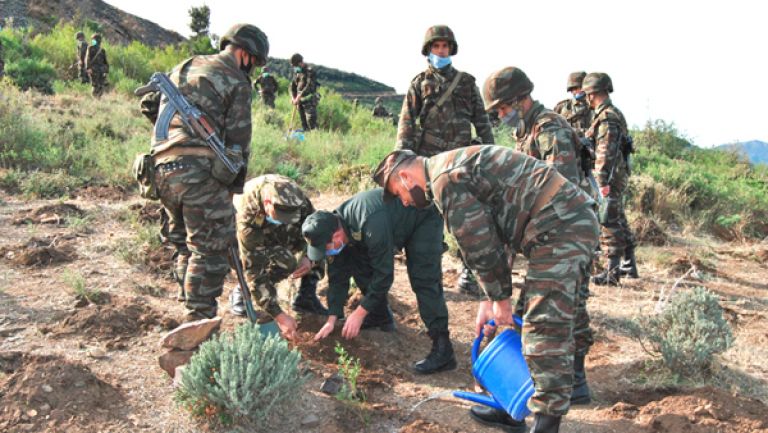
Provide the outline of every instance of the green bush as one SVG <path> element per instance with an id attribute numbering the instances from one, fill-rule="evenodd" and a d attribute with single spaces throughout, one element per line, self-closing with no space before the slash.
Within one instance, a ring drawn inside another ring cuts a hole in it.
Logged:
<path id="1" fill-rule="evenodd" d="M 650 354 L 660 357 L 667 368 L 677 375 L 684 377 L 695 378 L 708 373 L 713 362 L 713 356 L 728 349 L 732 343 L 733 337 L 730 327 L 723 317 L 723 310 L 718 301 L 718 297 L 707 289 L 700 287 L 690 291 L 678 292 L 660 314 L 641 318 L 635 320 L 633 334 Z"/>
<path id="2" fill-rule="evenodd" d="M 43 59 L 25 58 L 10 64 L 5 68 L 5 72 L 17 86 L 23 90 L 34 89 L 46 94 L 53 94 L 53 81 L 56 77 L 56 73 L 54 68 L 47 60 Z"/>
<path id="3" fill-rule="evenodd" d="M 185 368 L 181 378 L 181 384 L 176 396 L 177 401 L 196 415 L 218 415 L 219 421 L 225 424 L 236 423 L 261 432 L 273 416 L 278 416 L 290 406 L 286 402 L 299 394 L 307 378 L 300 373 L 299 364 L 301 357 L 298 351 L 289 349 L 287 343 L 277 335 L 265 336 L 260 333 L 258 324 L 245 323 L 236 328 L 233 335 L 219 335 L 204 343 Z"/>

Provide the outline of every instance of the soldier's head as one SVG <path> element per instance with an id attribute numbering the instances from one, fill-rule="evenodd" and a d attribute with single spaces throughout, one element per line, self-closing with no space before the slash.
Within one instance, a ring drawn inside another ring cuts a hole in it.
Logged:
<path id="1" fill-rule="evenodd" d="M 295 224 L 299 222 L 301 217 L 301 206 L 305 202 L 306 198 L 300 188 L 293 182 L 286 178 L 275 176 L 260 189 L 261 204 L 266 216 L 266 222 L 277 225 L 284 224 Z"/>
<path id="2" fill-rule="evenodd" d="M 509 126 L 516 127 L 520 118 L 530 109 L 533 103 L 530 94 L 535 86 L 521 69 L 514 67 L 506 67 L 491 74 L 484 83 L 483 94 L 486 112 L 496 111 L 501 121 Z"/>
<path id="3" fill-rule="evenodd" d="M 297 72 L 301 72 L 302 69 L 305 65 L 302 54 L 296 53 L 291 56 L 290 60 L 290 64 L 294 67 L 294 71 Z"/>
<path id="4" fill-rule="evenodd" d="M 83 41 L 85 38 L 85 36 L 83 32 L 82 31 L 78 31 L 76 34 L 76 40 L 81 41 Z"/>
<path id="5" fill-rule="evenodd" d="M 395 150 L 385 157 L 380 163 L 373 173 L 373 181 L 384 189 L 384 200 L 388 201 L 396 197 L 401 201 L 404 206 L 412 206 L 421 209 L 431 206 L 431 201 L 426 195 L 426 177 L 424 171 L 424 158 L 416 155 L 412 150 Z"/>
<path id="6" fill-rule="evenodd" d="M 248 74 L 252 72 L 256 66 L 264 66 L 267 61 L 269 53 L 269 44 L 267 36 L 256 26 L 249 24 L 236 24 L 229 29 L 221 38 L 219 42 L 219 49 L 222 51 L 226 50 L 232 53 L 235 57 L 241 70 Z"/>
<path id="7" fill-rule="evenodd" d="M 572 72 L 568 77 L 567 88 L 567 92 L 571 93 L 575 99 L 579 100 L 583 98 L 585 94 L 582 89 L 582 84 L 587 72 L 582 71 L 578 71 L 576 72 Z"/>
<path id="8" fill-rule="evenodd" d="M 307 217 L 302 226 L 302 233 L 307 243 L 307 257 L 313 261 L 322 261 L 327 256 L 337 256 L 348 242 L 348 238 L 339 217 L 334 213 L 323 211 L 317 211 Z"/>
<path id="9" fill-rule="evenodd" d="M 450 56 L 457 54 L 458 46 L 453 32 L 448 26 L 442 25 L 435 25 L 426 30 L 422 46 L 422 55 L 426 56 L 429 63 L 435 68 L 440 69 L 451 64 Z"/>
<path id="10" fill-rule="evenodd" d="M 380 97 L 376 97 L 375 101 L 375 105 L 376 103 L 377 105 L 382 103 L 382 98 Z"/>
<path id="11" fill-rule="evenodd" d="M 609 97 L 609 93 L 613 93 L 613 87 L 611 79 L 606 73 L 598 72 L 593 72 L 586 75 L 582 84 L 582 90 L 587 94 L 587 100 L 592 108 L 595 108 L 601 104 L 605 99 Z"/>
<path id="12" fill-rule="evenodd" d="M 100 33 L 93 33 L 91 37 L 91 44 L 95 46 L 100 44 L 102 39 L 102 37 Z"/>

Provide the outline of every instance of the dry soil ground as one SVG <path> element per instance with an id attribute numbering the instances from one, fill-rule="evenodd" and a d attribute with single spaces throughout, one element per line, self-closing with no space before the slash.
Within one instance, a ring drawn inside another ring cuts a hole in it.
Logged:
<path id="1" fill-rule="evenodd" d="M 144 264 L 130 265 L 117 253 L 137 236 L 124 216 L 132 214 L 153 225 L 153 212 L 135 198 L 120 191 L 94 188 L 70 200 L 24 200 L 17 196 L 0 195 L 0 432 L 183 432 L 207 430 L 175 405 L 171 381 L 157 364 L 159 338 L 182 317 L 183 307 L 173 299 L 175 288 L 167 276 L 169 250 L 150 251 Z M 671 236 L 671 245 L 640 249 L 642 281 L 630 280 L 621 288 L 594 288 L 590 304 L 597 340 L 586 361 L 594 397 L 592 405 L 572 409 L 564 423 L 562 433 L 611 432 L 768 432 L 768 287 L 766 267 L 768 244 L 724 244 L 715 241 Z M 321 321 L 311 317 L 301 317 L 298 343 L 313 377 L 294 402 L 287 418 L 273 420 L 273 432 L 469 432 L 494 431 L 476 424 L 467 417 L 468 403 L 450 397 L 449 390 L 473 388 L 469 359 L 476 300 L 457 291 L 458 262 L 447 254 L 444 260 L 444 283 L 449 307 L 452 337 L 460 365 L 455 371 L 425 377 L 412 374 L 407 366 L 427 353 L 430 343 L 423 329 L 403 264 L 398 262 L 391 300 L 398 327 L 394 334 L 368 330 L 353 342 L 341 341 L 351 355 L 360 358 L 363 369 L 360 381 L 368 399 L 361 411 L 319 392 L 322 380 L 336 371 L 335 341 L 342 340 L 337 333 L 321 344 L 310 342 Z M 714 377 L 704 384 L 677 384 L 667 381 L 627 332 L 625 324 L 632 316 L 651 312 L 662 287 L 668 289 L 693 263 L 706 270 L 680 284 L 680 291 L 699 284 L 718 292 L 736 337 L 734 346 L 719 358 Z M 342 199 L 328 194 L 313 198 L 317 208 L 331 208 Z M 221 308 L 225 331 L 242 321 Z M 300 423 L 312 414 L 320 418 L 319 426 L 309 428 Z M 89 291 L 92 302 L 75 297 L 75 287 L 81 293 Z M 517 264 L 515 280 L 521 282 L 525 263 Z M 229 276 L 221 303 L 235 284 Z M 283 287 L 286 300 L 291 287 Z"/>

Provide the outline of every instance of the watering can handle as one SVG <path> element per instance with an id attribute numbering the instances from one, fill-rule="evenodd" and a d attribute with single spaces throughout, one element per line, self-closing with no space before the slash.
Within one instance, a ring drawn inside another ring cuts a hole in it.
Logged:
<path id="1" fill-rule="evenodd" d="M 473 343 L 472 347 L 471 354 L 472 363 L 474 364 L 477 359 L 479 352 L 480 346 L 484 337 L 483 331 L 476 338 Z M 513 315 L 513 321 L 518 327 L 522 328 L 522 320 L 518 315 Z M 495 322 L 493 319 L 489 321 L 486 323 L 491 326 L 496 326 Z"/>

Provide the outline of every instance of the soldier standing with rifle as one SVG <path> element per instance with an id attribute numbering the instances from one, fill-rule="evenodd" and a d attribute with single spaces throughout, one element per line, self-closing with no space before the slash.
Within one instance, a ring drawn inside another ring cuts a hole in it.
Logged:
<path id="1" fill-rule="evenodd" d="M 92 85 L 92 95 L 99 98 L 104 92 L 106 88 L 106 81 L 109 70 L 109 66 L 106 53 L 101 45 L 102 37 L 99 33 L 92 34 L 91 44 L 87 49 L 85 57 L 85 67 Z"/>

